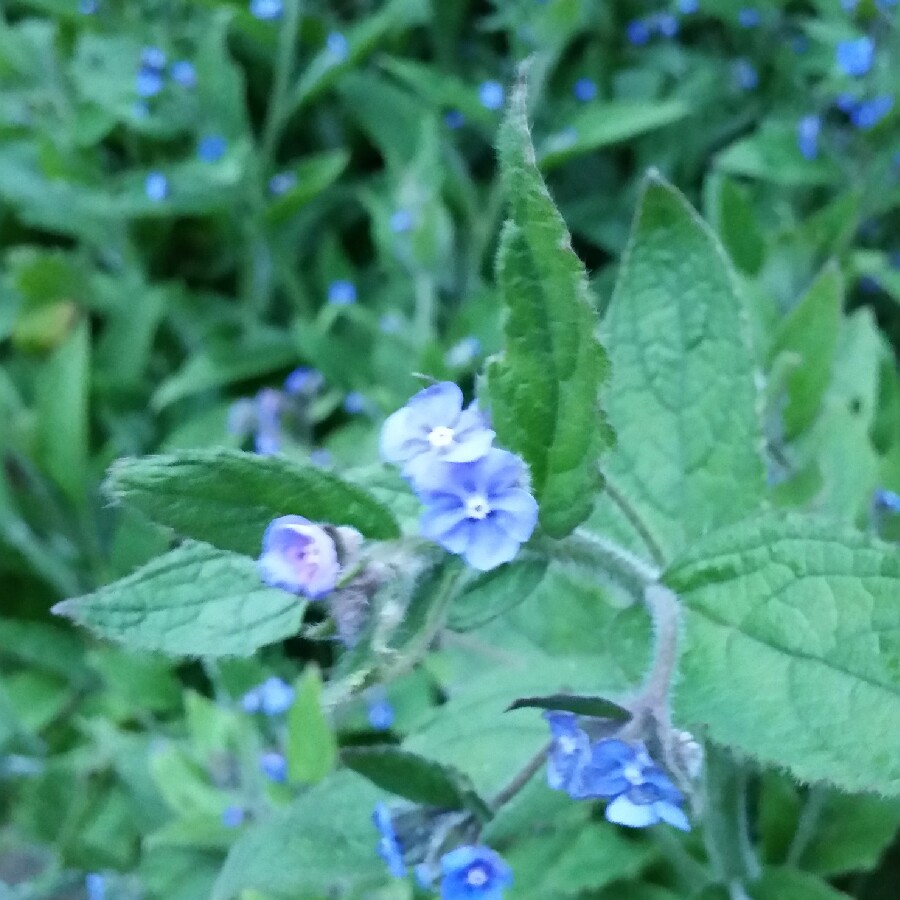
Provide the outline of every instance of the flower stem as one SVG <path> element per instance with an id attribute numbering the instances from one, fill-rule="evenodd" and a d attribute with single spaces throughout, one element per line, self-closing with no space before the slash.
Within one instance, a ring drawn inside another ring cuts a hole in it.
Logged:
<path id="1" fill-rule="evenodd" d="M 802 857 L 815 835 L 824 812 L 828 792 L 820 784 L 810 788 L 801 813 L 794 836 L 788 850 L 785 862 L 787 866 L 799 866 Z"/>
<path id="2" fill-rule="evenodd" d="M 265 121 L 261 143 L 261 155 L 266 164 L 271 163 L 285 118 L 284 106 L 291 75 L 295 64 L 295 52 L 300 15 L 300 0 L 287 0 L 284 6 L 284 15 L 279 33 L 278 45 L 272 92 Z"/>
<path id="3" fill-rule="evenodd" d="M 540 769 L 546 760 L 550 749 L 550 743 L 542 747 L 493 799 L 490 805 L 496 812 L 520 792 Z"/>

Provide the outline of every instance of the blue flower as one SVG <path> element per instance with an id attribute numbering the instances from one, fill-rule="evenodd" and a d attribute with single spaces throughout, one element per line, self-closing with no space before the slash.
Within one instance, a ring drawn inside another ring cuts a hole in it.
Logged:
<path id="1" fill-rule="evenodd" d="M 445 363 L 452 368 L 464 368 L 471 365 L 481 352 L 481 341 L 475 336 L 471 335 L 462 339 L 452 346 L 447 352 L 445 356 Z"/>
<path id="2" fill-rule="evenodd" d="M 661 768 L 655 765 L 642 744 L 633 745 L 616 739 L 598 741 L 592 748 L 591 761 L 584 773 L 586 796 L 610 799 L 605 812 L 608 821 L 630 827 L 642 828 L 664 821 L 683 831 L 690 831 L 690 824 L 682 808 L 684 798 Z"/>
<path id="3" fill-rule="evenodd" d="M 390 729 L 393 725 L 395 716 L 394 709 L 383 690 L 380 690 L 371 697 L 368 705 L 367 716 L 369 724 L 373 729 L 381 731 Z"/>
<path id="4" fill-rule="evenodd" d="M 582 775 L 591 760 L 591 749 L 590 740 L 585 732 L 578 726 L 578 717 L 569 712 L 548 711 L 543 714 L 549 725 L 553 739 L 548 759 L 547 774 L 548 785 L 553 789 L 567 792 L 575 799 L 583 799 L 587 796 L 585 792 Z"/>
<path id="5" fill-rule="evenodd" d="M 452 109 L 444 113 L 444 122 L 447 127 L 453 130 L 461 128 L 465 122 L 465 116 L 460 110 Z"/>
<path id="6" fill-rule="evenodd" d="M 836 60 L 840 69 L 849 76 L 860 77 L 868 73 L 873 63 L 875 49 L 873 40 L 868 36 L 863 36 L 856 39 L 845 40 L 838 43 L 836 49 Z"/>
<path id="7" fill-rule="evenodd" d="M 511 869 L 497 853 L 488 847 L 479 845 L 464 845 L 444 855 L 441 860 L 441 900 L 502 900 L 504 889 L 510 885 L 513 879 Z"/>
<path id="8" fill-rule="evenodd" d="M 390 228 L 395 233 L 404 233 L 409 231 L 413 224 L 413 216 L 407 209 L 398 209 L 390 216 Z"/>
<path id="9" fill-rule="evenodd" d="M 679 11 L 683 14 L 692 14 L 697 12 L 699 8 L 699 0 L 679 0 L 678 7 Z"/>
<path id="10" fill-rule="evenodd" d="M 380 446 L 382 458 L 386 461 L 402 465 L 406 474 L 414 476 L 416 472 L 427 469 L 437 462 L 468 463 L 485 456 L 490 449 L 494 436 L 485 419 L 474 404 L 463 410 L 463 392 L 453 382 L 441 382 L 425 388 L 412 397 L 405 406 L 387 418 L 381 430 Z"/>
<path id="11" fill-rule="evenodd" d="M 844 10 L 848 12 L 852 12 L 855 11 L 857 6 L 858 6 L 859 0 L 841 0 L 841 5 Z"/>
<path id="12" fill-rule="evenodd" d="M 328 288 L 328 302 L 333 305 L 340 306 L 345 306 L 354 304 L 357 299 L 357 291 L 354 283 L 348 280 L 336 280 L 331 282 Z"/>
<path id="13" fill-rule="evenodd" d="M 402 850 L 395 831 L 390 813 L 386 805 L 378 803 L 373 811 L 372 820 L 380 835 L 380 839 L 377 848 L 378 855 L 384 860 L 391 875 L 397 878 L 403 878 L 406 873 Z"/>
<path id="14" fill-rule="evenodd" d="M 626 35 L 629 42 L 635 46 L 639 46 L 647 44 L 651 37 L 651 30 L 649 25 L 645 20 L 637 19 L 629 22 L 626 27 Z"/>
<path id="15" fill-rule="evenodd" d="M 273 20 L 281 17 L 283 13 L 283 4 L 282 0 L 251 0 L 250 7 L 250 11 L 253 16 L 260 20 Z"/>
<path id="16" fill-rule="evenodd" d="M 262 544 L 262 553 L 258 561 L 260 576 L 264 583 L 314 600 L 323 597 L 334 589 L 340 572 L 337 550 L 334 540 L 321 526 L 297 515 L 285 515 L 272 520 L 264 534 Z"/>
<path id="17" fill-rule="evenodd" d="M 271 455 L 280 451 L 281 443 L 281 423 L 282 395 L 274 389 L 264 388 L 258 392 L 254 402 L 256 432 L 254 436 L 256 452 L 261 455 Z"/>
<path id="18" fill-rule="evenodd" d="M 244 694 L 241 702 L 242 708 L 249 713 L 262 712 L 265 716 L 273 717 L 285 713 L 293 703 L 295 693 L 293 687 L 280 678 L 274 676 Z"/>
<path id="19" fill-rule="evenodd" d="M 261 772 L 270 780 L 277 783 L 282 783 L 286 781 L 287 777 L 287 762 L 283 754 L 277 751 L 267 751 L 260 755 L 259 763 Z"/>
<path id="20" fill-rule="evenodd" d="M 520 458 L 506 450 L 492 449 L 488 454 L 473 462 L 435 462 L 417 469 L 414 485 L 425 508 L 419 524 L 423 536 L 436 542 L 452 553 L 460 555 L 476 570 L 487 571 L 513 559 L 522 543 L 529 539 L 537 523 L 538 505 L 527 488 L 528 475 L 526 466 Z"/>
<path id="21" fill-rule="evenodd" d="M 167 177 L 162 172 L 154 171 L 147 175 L 145 181 L 145 193 L 148 198 L 155 202 L 160 202 L 166 199 L 169 194 L 169 185 Z"/>
<path id="22" fill-rule="evenodd" d="M 576 99 L 582 102 L 588 102 L 596 98 L 597 94 L 597 86 L 595 81 L 586 77 L 581 77 L 573 84 L 573 94 Z"/>
<path id="23" fill-rule="evenodd" d="M 344 411 L 351 415 L 357 415 L 363 413 L 367 408 L 367 401 L 364 395 L 356 391 L 351 391 L 345 396 L 343 404 Z"/>
<path id="24" fill-rule="evenodd" d="M 79 5 L 79 12 L 84 15 L 89 15 L 93 14 L 98 10 L 99 6 L 98 0 L 80 0 Z"/>
<path id="25" fill-rule="evenodd" d="M 318 370 L 304 365 L 293 370 L 286 378 L 284 384 L 284 390 L 290 395 L 307 394 L 314 394 L 323 386 L 324 378 Z"/>
<path id="26" fill-rule="evenodd" d="M 274 174 L 269 181 L 268 186 L 269 193 L 275 196 L 281 196 L 295 186 L 297 180 L 295 172 L 290 171 L 287 171 Z"/>
<path id="27" fill-rule="evenodd" d="M 821 118 L 817 115 L 811 114 L 800 118 L 797 127 L 797 137 L 798 147 L 802 155 L 809 160 L 815 159 L 818 154 L 818 139 L 821 128 Z"/>
<path id="28" fill-rule="evenodd" d="M 880 488 L 875 491 L 874 500 L 874 504 L 881 509 L 900 514 L 900 494 L 886 489 Z"/>
<path id="29" fill-rule="evenodd" d="M 890 95 L 882 95 L 859 103 L 850 112 L 850 119 L 855 128 L 862 130 L 869 130 L 879 123 L 893 108 L 894 101 Z"/>
<path id="30" fill-rule="evenodd" d="M 503 85 L 494 80 L 486 80 L 479 86 L 478 93 L 480 103 L 488 110 L 497 110 L 502 107 L 505 99 L 505 91 Z"/>
<path id="31" fill-rule="evenodd" d="M 754 28 L 760 24 L 761 18 L 759 11 L 752 7 L 746 7 L 739 10 L 738 15 L 738 21 L 741 26 L 745 28 Z"/>
<path id="32" fill-rule="evenodd" d="M 171 78 L 178 84 L 187 89 L 195 88 L 197 79 L 194 65 L 189 60 L 180 60 L 173 63 L 171 69 Z"/>
<path id="33" fill-rule="evenodd" d="M 167 58 L 165 52 L 160 48 L 152 46 L 147 46 L 141 50 L 140 64 L 142 68 L 159 71 L 163 71 L 167 63 Z"/>
<path id="34" fill-rule="evenodd" d="M 85 888 L 87 900 L 105 900 L 106 896 L 106 879 L 102 874 L 94 872 L 88 873 L 85 877 Z"/>
<path id="35" fill-rule="evenodd" d="M 753 90 L 758 86 L 759 78 L 756 68 L 746 58 L 738 58 L 733 64 L 733 73 L 738 87 L 743 90 Z"/>
<path id="36" fill-rule="evenodd" d="M 137 95 L 145 98 L 154 96 L 162 91 L 164 84 L 164 78 L 162 72 L 151 68 L 141 67 L 138 71 L 136 76 L 135 87 Z"/>
<path id="37" fill-rule="evenodd" d="M 655 18 L 655 24 L 658 31 L 663 37 L 672 38 L 677 35 L 679 28 L 679 24 L 675 15 L 670 13 L 660 13 Z"/>
<path id="38" fill-rule="evenodd" d="M 341 32 L 330 32 L 326 39 L 326 50 L 336 62 L 342 62 L 347 59 L 349 51 L 349 46 L 347 38 Z"/>
<path id="39" fill-rule="evenodd" d="M 223 825 L 227 828 L 237 828 L 243 823 L 245 816 L 245 812 L 242 807 L 231 805 L 223 811 L 221 819 Z"/>
<path id="40" fill-rule="evenodd" d="M 198 144 L 197 153 L 199 159 L 204 162 L 210 163 L 214 163 L 220 160 L 224 155 L 227 149 L 227 141 L 222 135 L 214 134 L 203 136 Z"/>
<path id="41" fill-rule="evenodd" d="M 326 448 L 316 448 L 310 452 L 310 461 L 315 465 L 321 467 L 327 467 L 331 465 L 332 459 L 331 453 Z"/>

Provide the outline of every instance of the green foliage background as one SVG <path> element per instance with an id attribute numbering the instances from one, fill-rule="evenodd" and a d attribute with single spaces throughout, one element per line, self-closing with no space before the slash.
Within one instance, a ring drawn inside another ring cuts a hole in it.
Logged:
<path id="1" fill-rule="evenodd" d="M 871 130 L 853 129 L 834 98 L 895 93 L 900 82 L 898 11 L 866 0 L 850 15 L 834 0 L 757 2 L 761 24 L 742 28 L 737 0 L 702 0 L 673 39 L 629 44 L 627 22 L 678 6 L 631 0 L 403 0 L 287 3 L 280 21 L 259 22 L 239 0 L 101 0 L 89 15 L 73 0 L 10 0 L 0 7 L 0 898 L 83 897 L 85 872 L 105 872 L 110 898 L 410 898 L 412 885 L 389 882 L 375 853 L 370 807 L 393 791 L 488 817 L 484 808 L 547 737 L 535 711 L 501 712 L 514 698 L 565 689 L 623 694 L 639 682 L 651 653 L 649 620 L 584 562 L 591 535 L 608 534 L 660 567 L 684 601 L 686 656 L 675 691 L 675 716 L 738 753 L 759 865 L 753 898 L 895 897 L 900 891 L 897 644 L 899 518 L 872 508 L 877 487 L 900 492 L 900 125 L 896 108 Z M 376 464 L 378 424 L 421 385 L 416 373 L 457 382 L 491 401 L 498 435 L 530 462 L 546 542 L 518 564 L 469 582 L 448 611 L 454 573 L 424 565 L 397 588 L 411 603 L 403 627 L 369 633 L 358 651 L 341 656 L 300 603 L 259 584 L 251 561 L 267 521 L 287 512 L 354 526 L 376 541 L 407 532 L 416 514 L 397 478 Z M 699 835 L 627 834 L 534 779 L 487 824 L 484 835 L 515 867 L 513 898 L 719 897 L 704 868 L 717 853 Z M 253 460 L 227 426 L 229 407 L 306 364 L 326 381 L 282 457 Z M 510 86 L 527 56 L 533 161 L 521 141 L 524 117 L 498 132 L 503 114 L 478 102 L 484 80 Z M 273 673 L 297 683 L 298 701 L 280 729 L 240 711 L 241 694 Z M 142 106 L 134 81 L 146 45 L 195 64 L 194 88 L 171 82 Z M 869 31 L 877 37 L 875 66 L 860 80 L 835 65 L 837 43 Z M 390 735 L 371 733 L 364 689 L 383 679 L 397 716 Z M 276 742 L 287 748 L 289 784 L 266 783 L 256 758 Z M 737 794 L 733 759 L 710 759 L 722 817 Z M 811 112 L 823 117 L 816 159 L 799 152 L 796 123 Z M 359 301 L 339 307 L 326 299 L 334 280 L 353 281 Z M 228 141 L 221 160 L 199 160 L 197 142 L 211 134 Z M 62 606 L 89 631 L 50 617 L 51 606 L 82 594 L 91 602 Z M 251 811 L 240 829 L 224 827 L 221 814 L 235 803 Z M 146 196 L 149 172 L 168 177 L 165 200 Z M 753 64 L 759 84 L 741 87 L 736 61 Z M 812 531 L 800 513 L 824 514 L 840 523 Z M 597 84 L 592 101 L 572 95 L 578 78 Z M 191 603 L 209 618 L 206 642 L 199 638 Z M 273 194 L 270 178 L 292 172 L 289 189 Z M 365 398 L 361 412 L 342 407 L 352 391 Z M 391 227 L 397 210 L 410 213 L 409 230 Z M 561 541 L 578 524 L 587 544 Z M 622 515 L 621 494 L 640 518 Z M 328 37 L 346 36 L 346 56 Z"/>

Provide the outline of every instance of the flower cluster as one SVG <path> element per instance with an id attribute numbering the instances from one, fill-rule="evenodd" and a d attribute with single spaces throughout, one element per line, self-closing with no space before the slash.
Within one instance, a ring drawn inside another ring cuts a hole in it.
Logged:
<path id="1" fill-rule="evenodd" d="M 553 739 L 548 761 L 548 783 L 551 788 L 565 791 L 575 799 L 599 798 L 609 801 L 604 815 L 609 822 L 639 829 L 664 821 L 686 832 L 691 829 L 683 808 L 684 797 L 663 770 L 653 762 L 642 743 L 631 743 L 615 738 L 607 738 L 592 742 L 573 713 L 549 712 L 545 714 Z"/>
<path id="2" fill-rule="evenodd" d="M 242 708 L 249 713 L 261 713 L 269 717 L 273 717 L 286 713 L 293 703 L 295 692 L 293 687 L 277 676 L 272 676 L 256 687 L 245 693 L 241 701 Z"/>
<path id="3" fill-rule="evenodd" d="M 517 455 L 492 446 L 495 435 L 475 403 L 464 409 L 462 391 L 452 382 L 441 382 L 425 388 L 385 421 L 381 435 L 381 453 L 384 460 L 400 465 L 425 507 L 420 521 L 423 535 L 463 558 L 474 568 L 484 572 L 511 560 L 536 527 L 538 507 L 530 491 L 527 466 Z"/>

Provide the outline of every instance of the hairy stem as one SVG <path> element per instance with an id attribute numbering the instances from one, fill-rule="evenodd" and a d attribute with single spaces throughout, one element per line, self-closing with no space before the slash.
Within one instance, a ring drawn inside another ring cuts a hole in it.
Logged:
<path id="1" fill-rule="evenodd" d="M 680 612 L 676 595 L 664 585 L 657 583 L 646 586 L 644 594 L 644 602 L 654 624 L 655 638 L 653 663 L 641 693 L 643 705 L 657 713 L 663 712 L 668 725 L 668 696 L 678 658 L 678 645 Z"/>
<path id="2" fill-rule="evenodd" d="M 658 542 L 652 534 L 640 515 L 623 493 L 619 491 L 614 482 L 604 472 L 604 490 L 619 509 L 640 537 L 657 567 L 664 568 L 666 563 L 665 555 Z"/>
<path id="3" fill-rule="evenodd" d="M 499 809 L 519 793 L 543 765 L 547 758 L 551 746 L 549 743 L 542 747 L 493 799 L 490 805 L 495 810 Z"/>
<path id="4" fill-rule="evenodd" d="M 812 786 L 808 793 L 798 821 L 797 827 L 786 857 L 786 865 L 791 866 L 798 866 L 805 851 L 815 836 L 823 814 L 827 797 L 827 791 L 821 786 Z"/>

